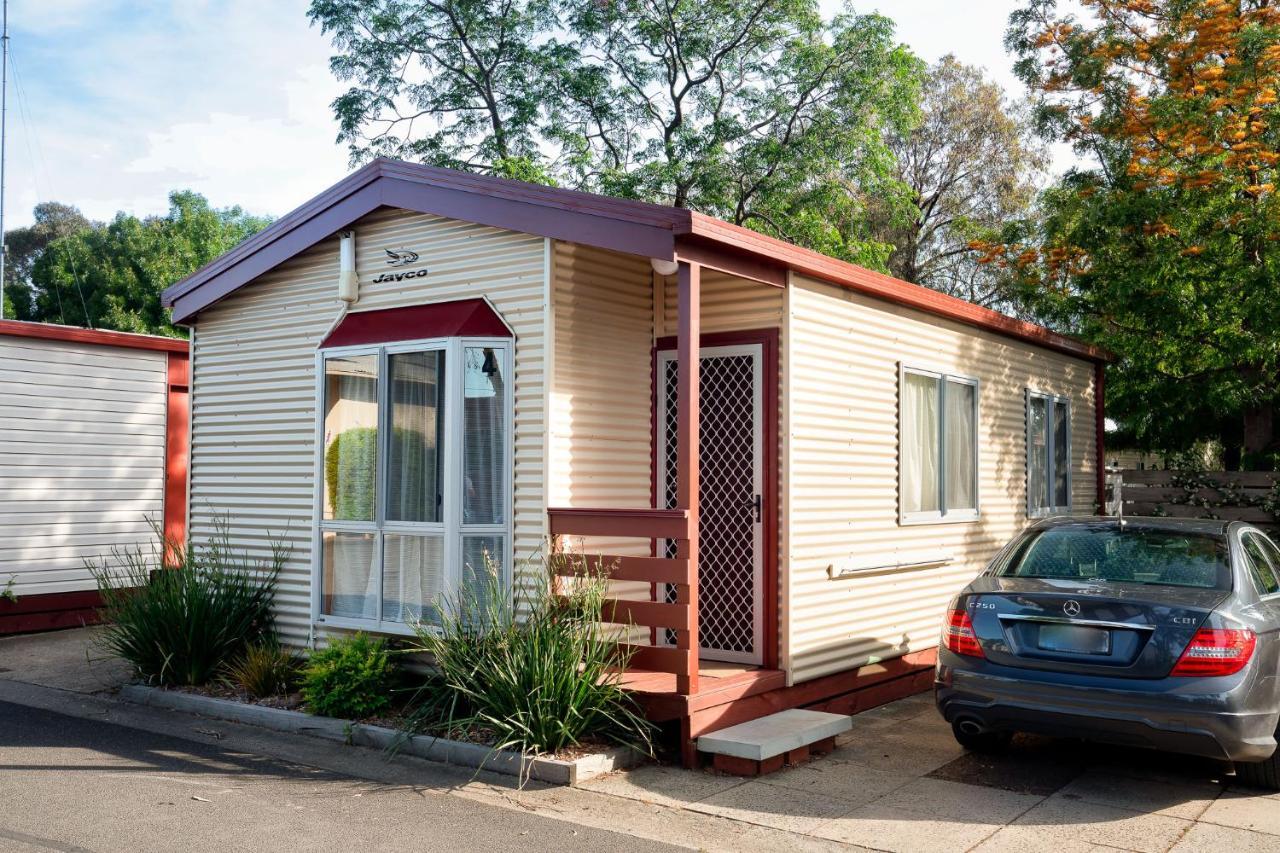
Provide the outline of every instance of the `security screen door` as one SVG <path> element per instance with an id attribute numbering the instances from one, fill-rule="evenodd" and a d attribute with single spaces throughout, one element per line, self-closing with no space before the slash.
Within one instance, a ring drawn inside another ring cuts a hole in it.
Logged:
<path id="1" fill-rule="evenodd" d="M 700 429 L 699 624 L 700 658 L 757 664 L 763 663 L 763 579 L 764 575 L 763 486 L 763 348 L 761 344 L 703 347 L 700 352 Z M 658 493 L 668 509 L 676 506 L 678 361 L 675 350 L 658 352 L 659 387 L 657 420 L 659 456 Z M 666 556 L 675 557 L 675 542 L 666 542 Z M 675 602 L 675 588 L 666 588 L 666 600 Z M 675 641 L 668 631 L 667 644 Z"/>

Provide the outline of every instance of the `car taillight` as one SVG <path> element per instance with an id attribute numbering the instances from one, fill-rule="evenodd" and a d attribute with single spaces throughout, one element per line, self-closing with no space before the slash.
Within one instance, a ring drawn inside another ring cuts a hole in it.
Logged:
<path id="1" fill-rule="evenodd" d="M 1256 634 L 1250 629 L 1224 629 L 1200 628 L 1182 654 L 1172 671 L 1171 676 L 1213 677 L 1229 675 L 1239 672 L 1248 663 L 1255 648 Z"/>
<path id="2" fill-rule="evenodd" d="M 976 657 L 986 657 L 974 630 L 969 614 L 964 610 L 953 609 L 948 611 L 947 620 L 944 626 L 943 639 L 945 648 L 957 654 Z"/>

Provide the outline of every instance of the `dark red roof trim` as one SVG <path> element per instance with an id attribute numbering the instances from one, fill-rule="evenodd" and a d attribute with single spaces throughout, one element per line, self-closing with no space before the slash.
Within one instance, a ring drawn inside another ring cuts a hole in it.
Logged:
<path id="1" fill-rule="evenodd" d="M 10 320 L 0 320 L 0 336 L 43 339 L 136 349 L 180 353 L 188 353 L 189 345 L 187 340 L 167 337 L 110 331 L 102 331 L 69 326 Z"/>
<path id="2" fill-rule="evenodd" d="M 359 170 L 202 269 L 165 290 L 162 302 L 173 310 L 174 322 L 187 322 L 206 307 L 367 214 L 384 206 L 443 216 L 636 255 L 670 260 L 679 257 L 778 286 L 790 270 L 879 298 L 1084 359 L 1104 362 L 1112 357 L 1100 348 L 915 284 L 904 282 L 692 211 L 408 163 L 380 159 Z"/>
<path id="3" fill-rule="evenodd" d="M 331 348 L 443 337 L 513 337 L 512 332 L 488 303 L 482 299 L 470 299 L 442 303 L 350 313 L 321 341 L 320 348 Z"/>

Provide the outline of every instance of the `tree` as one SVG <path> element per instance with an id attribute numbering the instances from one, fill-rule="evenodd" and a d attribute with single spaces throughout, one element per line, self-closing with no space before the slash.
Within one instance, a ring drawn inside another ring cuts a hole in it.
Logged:
<path id="1" fill-rule="evenodd" d="M 893 275 L 989 307 L 1011 309 L 1006 275 L 992 264 L 982 264 L 970 245 L 976 240 L 992 240 L 1008 221 L 1028 217 L 1047 163 L 1046 149 L 1031 121 L 1029 105 L 1010 103 L 999 85 L 985 78 L 981 69 L 964 65 L 948 54 L 931 67 L 923 85 L 920 107 L 923 119 L 910 133 L 897 135 L 890 140 L 897 162 L 897 176 L 910 190 L 911 217 L 897 227 L 884 228 L 881 239 L 895 247 L 887 262 Z"/>
<path id="2" fill-rule="evenodd" d="M 26 320 L 35 319 L 34 293 L 30 281 L 34 263 L 50 243 L 58 239 L 89 229 L 92 224 L 73 206 L 52 201 L 35 205 L 32 225 L 10 230 L 5 235 L 4 318 Z"/>
<path id="3" fill-rule="evenodd" d="M 813 0 L 614 0 L 511 0 L 495 5 L 467 0 L 313 0 L 309 13 L 341 51 L 331 62 L 336 75 L 354 85 L 333 104 L 354 163 L 383 153 L 441 165 L 555 182 L 614 195 L 689 207 L 882 268 L 890 247 L 864 236 L 869 198 L 902 199 L 886 140 L 889 131 L 905 132 L 914 118 L 920 63 L 893 38 L 892 22 L 880 16 L 846 13 L 824 23 Z"/>
<path id="4" fill-rule="evenodd" d="M 168 215 L 138 218 L 121 212 L 111 221 L 52 241 L 33 264 L 31 279 L 35 294 L 32 319 L 120 331 L 182 336 L 160 304 L 160 295 L 164 288 L 203 266 L 268 224 L 270 219 L 248 215 L 241 208 L 213 209 L 203 196 L 190 191 L 171 192 Z"/>
<path id="5" fill-rule="evenodd" d="M 1088 19 L 1060 14 L 1053 0 L 1032 0 L 1012 17 L 1007 43 L 1019 56 L 1017 71 L 1038 96 L 1039 125 L 1049 136 L 1070 141 L 1093 165 L 1073 171 L 1043 197 L 1043 222 L 1012 227 L 999 242 L 984 246 L 987 260 L 1017 274 L 1022 295 L 1047 314 L 1118 355 L 1108 385 L 1111 409 L 1145 445 L 1177 450 L 1200 438 L 1218 436 L 1226 446 L 1258 453 L 1273 445 L 1271 423 L 1280 385 L 1280 213 L 1275 196 L 1280 162 L 1280 120 L 1276 108 L 1280 78 L 1280 7 L 1269 0 L 1086 0 Z"/>
<path id="6" fill-rule="evenodd" d="M 556 51 L 536 41 L 554 25 L 554 16 L 546 0 L 504 0 L 496 4 L 478 0 L 429 0 L 417 3 L 389 0 L 313 0 L 308 13 L 341 53 L 331 59 L 331 70 L 339 80 L 353 82 L 352 87 L 332 104 L 341 129 L 339 139 L 348 143 L 353 164 L 379 155 L 416 160 L 452 168 L 500 173 L 512 171 L 534 177 L 541 175 L 533 166 L 541 160 L 537 145 L 547 75 L 555 73 Z"/>

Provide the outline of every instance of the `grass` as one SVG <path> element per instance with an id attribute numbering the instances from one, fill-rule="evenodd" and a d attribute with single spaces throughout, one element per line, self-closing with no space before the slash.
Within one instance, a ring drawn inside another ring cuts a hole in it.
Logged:
<path id="1" fill-rule="evenodd" d="M 98 642 L 108 652 L 128 661 L 145 681 L 164 686 L 204 684 L 216 678 L 250 646 L 275 640 L 272 606 L 277 579 L 287 553 L 281 544 L 272 544 L 270 559 L 254 559 L 232 549 L 224 520 L 204 546 L 187 548 L 180 543 L 166 542 L 160 532 L 148 553 L 140 547 L 113 550 L 110 558 L 99 564 L 88 564 L 104 602 L 102 613 L 105 623 Z"/>
<path id="2" fill-rule="evenodd" d="M 651 751 L 651 727 L 618 684 L 618 673 L 627 663 L 613 637 L 605 631 L 601 617 L 609 580 L 602 574 L 582 578 L 563 599 L 552 594 L 548 577 L 537 578 L 509 595 L 490 560 L 479 572 L 469 567 L 465 574 L 474 579 L 461 594 L 443 605 L 440 629 L 418 624 L 410 651 L 426 653 L 434 659 L 435 669 L 418 691 L 408 717 L 406 732 L 451 736 L 481 730 L 491 733 L 494 749 L 514 749 L 529 754 L 553 754 L 590 740 L 601 740 Z M 568 555 L 555 555 L 552 560 L 574 559 Z"/>

